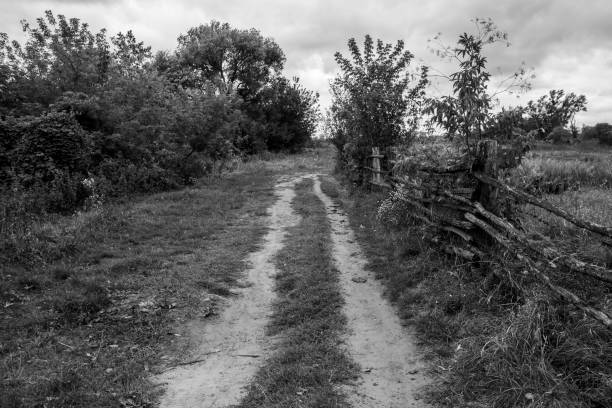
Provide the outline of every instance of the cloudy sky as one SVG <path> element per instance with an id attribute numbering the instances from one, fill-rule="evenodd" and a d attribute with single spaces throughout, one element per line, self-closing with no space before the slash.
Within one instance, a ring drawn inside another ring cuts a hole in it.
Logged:
<path id="1" fill-rule="evenodd" d="M 462 31 L 473 31 L 474 25 L 470 21 L 475 17 L 492 18 L 502 30 L 509 34 L 512 47 L 496 46 L 488 51 L 489 65 L 494 72 L 496 67 L 507 73 L 520 66 L 522 61 L 534 69 L 533 90 L 517 99 L 510 96 L 502 98 L 505 104 L 522 103 L 558 88 L 588 96 L 588 111 L 577 116 L 577 124 L 603 121 L 612 122 L 612 2 L 608 0 L 498 0 L 379 0 L 375 1 L 341 0 L 223 0 L 0 0 L 0 32 L 7 32 L 12 39 L 23 40 L 19 22 L 22 18 L 31 21 L 43 15 L 46 9 L 88 22 L 94 30 L 104 27 L 112 34 L 132 29 L 137 37 L 155 50 L 174 49 L 178 35 L 192 27 L 215 19 L 239 28 L 257 28 L 264 35 L 275 39 L 288 56 L 284 72 L 289 76 L 298 75 L 306 86 L 319 92 L 323 108 L 329 103 L 328 83 L 337 70 L 333 57 L 334 51 L 345 51 L 347 39 L 353 36 L 359 40 L 367 33 L 391 43 L 403 38 L 407 48 L 416 55 L 415 63 L 430 64 L 449 73 L 449 69 L 428 51 L 427 39 L 441 31 L 443 41 L 450 45 Z"/>

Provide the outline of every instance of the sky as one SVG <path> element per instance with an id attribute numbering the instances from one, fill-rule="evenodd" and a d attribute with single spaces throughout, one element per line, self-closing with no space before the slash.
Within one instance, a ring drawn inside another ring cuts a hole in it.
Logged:
<path id="1" fill-rule="evenodd" d="M 556 88 L 587 96 L 588 111 L 578 115 L 575 120 L 578 125 L 612 121 L 612 2 L 608 0 L 452 0 L 385 0 L 369 1 L 347 0 L 239 0 L 171 0 L 0 0 L 0 31 L 19 41 L 24 40 L 19 21 L 25 19 L 32 22 L 49 8 L 56 14 L 79 18 L 96 30 L 106 28 L 111 35 L 131 29 L 136 37 L 155 50 L 174 50 L 177 37 L 192 27 L 215 20 L 228 23 L 235 28 L 256 28 L 266 37 L 272 37 L 283 49 L 287 59 L 284 72 L 287 77 L 298 76 L 304 86 L 319 93 L 322 109 L 330 105 L 329 82 L 339 72 L 333 56 L 336 50 L 347 54 L 347 40 L 353 36 L 361 45 L 365 34 L 393 43 L 401 38 L 415 57 L 413 65 L 425 64 L 449 75 L 454 69 L 430 52 L 428 40 L 440 33 L 443 44 L 452 45 L 462 32 L 474 32 L 473 18 L 491 18 L 500 29 L 508 33 L 511 46 L 497 45 L 486 50 L 490 70 L 501 78 L 515 71 L 524 61 L 526 68 L 533 68 L 532 90 L 519 96 L 503 94 L 500 101 L 504 105 L 523 104 Z M 440 83 L 438 90 L 431 88 L 432 95 L 444 91 L 444 84 Z M 494 79 L 491 89 L 496 89 Z"/>

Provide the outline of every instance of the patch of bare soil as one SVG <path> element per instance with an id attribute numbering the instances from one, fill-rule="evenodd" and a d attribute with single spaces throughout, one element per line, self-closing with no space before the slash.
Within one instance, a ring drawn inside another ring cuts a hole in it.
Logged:
<path id="1" fill-rule="evenodd" d="M 391 304 L 382 297 L 383 287 L 365 267 L 367 262 L 349 224 L 347 217 L 331 199 L 321 191 L 320 180 L 316 178 L 314 187 L 315 192 L 325 205 L 332 229 L 333 255 L 335 264 L 339 271 L 345 299 L 345 313 L 348 319 L 349 334 L 347 340 L 348 351 L 353 359 L 361 366 L 362 372 L 361 378 L 355 383 L 347 387 L 346 392 L 350 403 L 354 408 L 377 407 L 393 408 L 406 407 L 428 407 L 418 396 L 419 388 L 429 383 L 423 372 L 424 366 L 420 361 L 414 338 L 402 325 Z"/>
<path id="2" fill-rule="evenodd" d="M 290 205 L 295 195 L 294 186 L 300 177 L 279 182 L 274 189 L 278 199 L 268 211 L 270 229 L 264 238 L 261 249 L 251 254 L 248 260 L 250 266 L 238 292 L 238 296 L 230 300 L 219 317 L 213 322 L 195 321 L 190 323 L 190 330 L 195 342 L 199 345 L 191 357 L 182 364 L 158 376 L 158 381 L 166 384 L 166 391 L 161 400 L 161 408 L 187 408 L 195 407 L 208 408 L 225 407 L 238 403 L 242 397 L 244 389 L 273 348 L 273 340 L 265 335 L 265 328 L 268 322 L 273 298 L 274 277 L 276 270 L 273 261 L 275 256 L 282 247 L 287 228 L 295 225 L 300 221 Z"/>

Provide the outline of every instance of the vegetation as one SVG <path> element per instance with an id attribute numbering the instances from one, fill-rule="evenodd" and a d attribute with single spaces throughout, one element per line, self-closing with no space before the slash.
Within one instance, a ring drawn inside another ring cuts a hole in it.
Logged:
<path id="1" fill-rule="evenodd" d="M 22 22 L 27 38 L 24 44 L 9 40 L 5 34 L 0 35 L 0 184 L 6 189 L 20 189 L 46 196 L 51 184 L 56 198 L 23 205 L 33 210 L 70 212 L 83 206 L 95 196 L 98 200 L 132 193 L 157 192 L 190 184 L 203 175 L 222 170 L 231 157 L 271 150 L 299 151 L 308 143 L 315 130 L 317 117 L 317 95 L 304 89 L 296 79 L 289 81 L 281 76 L 285 58 L 281 48 L 271 39 L 265 38 L 256 30 L 238 30 L 214 21 L 191 29 L 179 38 L 175 53 L 161 52 L 153 57 L 150 48 L 137 40 L 131 31 L 108 38 L 105 29 L 93 34 L 86 23 L 47 11 L 34 25 Z"/>
<path id="2" fill-rule="evenodd" d="M 517 265 L 509 259 L 490 265 L 486 263 L 467 263 L 460 258 L 440 256 L 440 249 L 423 240 L 424 228 L 410 216 L 410 211 L 399 202 L 392 208 L 387 207 L 388 196 L 385 192 L 357 193 L 349 195 L 338 187 L 338 182 L 330 178 L 322 186 L 338 195 L 349 213 L 351 224 L 366 252 L 370 267 L 385 284 L 388 297 L 394 302 L 401 317 L 414 327 L 437 379 L 429 388 L 429 401 L 440 406 L 542 407 L 557 406 L 595 407 L 606 406 L 612 398 L 608 382 L 612 375 L 609 358 L 611 339 L 609 330 L 545 293 L 527 277 L 514 270 Z M 553 236 L 556 244 L 593 262 L 610 267 L 610 251 L 594 237 L 553 218 L 531 207 L 527 211 L 537 217 L 525 219 L 531 233 Z M 556 203 L 575 213 L 604 224 L 610 219 L 609 190 L 589 188 L 552 197 Z M 573 290 L 594 302 L 610 297 L 609 289 L 599 283 L 560 273 L 555 278 L 571 284 Z"/>
<path id="3" fill-rule="evenodd" d="M 363 183 L 362 170 L 374 145 L 383 150 L 400 143 L 407 143 L 418 126 L 414 112 L 419 110 L 427 80 L 427 69 L 421 69 L 418 81 L 413 81 L 414 75 L 407 69 L 414 55 L 404 49 L 404 41 L 398 41 L 395 46 L 378 41 L 375 48 L 373 38 L 366 34 L 362 52 L 354 39 L 350 39 L 347 44 L 353 61 L 346 58 L 338 52 L 334 55 L 342 71 L 331 84 L 333 102 L 328 121 L 329 135 L 339 151 L 338 165 L 356 177 L 354 181 Z M 417 82 L 411 87 L 411 82 Z"/>
<path id="4" fill-rule="evenodd" d="M 612 125 L 605 123 L 599 123 L 594 126 L 587 126 L 583 128 L 582 133 L 582 140 L 589 140 L 594 139 L 599 141 L 599 143 L 612 146 Z"/>
<path id="5" fill-rule="evenodd" d="M 66 407 L 151 406 L 157 392 L 147 378 L 161 365 L 174 363 L 166 356 L 180 353 L 184 346 L 173 323 L 190 315 L 211 316 L 216 313 L 218 299 L 205 296 L 210 293 L 226 296 L 244 268 L 242 261 L 266 229 L 263 223 L 266 208 L 274 198 L 271 192 L 273 178 L 263 172 L 235 176 L 210 184 L 200 184 L 185 190 L 148 196 L 126 204 L 112 205 L 72 217 L 63 217 L 29 225 L 27 230 L 17 235 L 9 251 L 3 247 L 0 271 L 0 301 L 3 306 L 0 324 L 0 365 L 4 374 L 0 389 L 0 407 Z M 9 261 L 31 259 L 32 267 L 15 265 Z"/>
<path id="6" fill-rule="evenodd" d="M 276 290 L 278 294 L 269 335 L 280 336 L 279 349 L 259 372 L 246 397 L 240 407 L 285 407 L 290 406 L 329 407 L 343 407 L 347 406 L 337 386 L 356 376 L 357 369 L 339 345 L 346 322 L 342 309 L 343 300 L 339 285 L 337 269 L 332 265 L 330 228 L 323 205 L 312 191 L 312 180 L 299 183 L 296 189 L 295 209 L 301 217 L 300 224 L 290 229 L 285 248 L 279 254 L 276 262 L 278 269 Z"/>
<path id="7" fill-rule="evenodd" d="M 274 198 L 271 189 L 279 173 L 314 169 L 321 164 L 319 150 L 288 158 L 284 152 L 298 152 L 311 143 L 317 120 L 317 95 L 303 88 L 299 80 L 282 77 L 284 54 L 278 45 L 255 30 L 240 30 L 215 22 L 191 29 L 179 39 L 176 51 L 155 54 L 129 31 L 109 37 L 104 29 L 94 34 L 86 23 L 48 11 L 32 25 L 24 21 L 25 42 L 21 44 L 0 33 L 0 302 L 2 309 L 0 316 L 0 407 L 153 406 L 158 392 L 148 378 L 162 368 L 174 364 L 188 346 L 176 323 L 196 315 L 204 318 L 215 314 L 219 298 L 207 295 L 227 296 L 245 266 L 243 261 L 264 232 L 264 212 Z"/>
<path id="8" fill-rule="evenodd" d="M 159 391 L 150 381 L 150 376 L 181 362 L 190 345 L 188 331 L 181 323 L 188 319 L 213 317 L 233 290 L 246 266 L 244 261 L 266 231 L 266 210 L 274 200 L 273 187 L 277 177 L 288 172 L 322 171 L 331 158 L 326 149 L 316 149 L 297 156 L 274 155 L 266 161 L 254 158 L 247 162 L 237 161 L 232 173 L 219 178 L 203 179 L 186 189 L 137 197 L 123 203 L 111 203 L 97 209 L 68 216 L 53 215 L 12 226 L 10 248 L 0 248 L 0 366 L 3 374 L 0 389 L 0 407 L 63 407 L 153 406 Z M 328 226 L 316 224 L 323 234 Z"/>
<path id="9" fill-rule="evenodd" d="M 153 53 L 129 31 L 109 38 L 105 30 L 93 34 L 86 23 L 47 11 L 35 24 L 23 23 L 26 41 L 22 44 L 0 33 L 0 305 L 0 364 L 3 374 L 0 390 L 1 407 L 153 406 L 157 391 L 147 378 L 172 363 L 189 346 L 177 326 L 183 319 L 214 314 L 218 305 L 210 295 L 227 297 L 264 229 L 263 216 L 272 199 L 275 177 L 287 173 L 327 171 L 328 149 L 312 149 L 290 158 L 310 143 L 318 121 L 317 95 L 281 73 L 286 58 L 280 46 L 254 29 L 243 30 L 215 21 L 194 27 L 179 37 L 176 51 Z M 586 97 L 557 89 L 524 106 L 498 108 L 484 49 L 508 37 L 489 20 L 476 20 L 477 34 L 462 33 L 454 47 L 443 47 L 438 55 L 456 61 L 459 69 L 448 77 L 452 94 L 435 98 L 426 94 L 431 68 L 409 69 L 414 57 L 399 40 L 394 46 L 366 35 L 361 50 L 355 39 L 348 40 L 349 57 L 335 53 L 340 72 L 331 85 L 333 102 L 325 124 L 337 152 L 338 178 L 351 184 L 351 197 L 330 177 L 321 184 L 328 195 L 343 203 L 374 269 L 403 318 L 415 327 L 438 379 L 427 395 L 440 406 L 543 407 L 605 407 L 612 401 L 612 335 L 609 330 L 551 294 L 526 271 L 522 262 L 489 241 L 485 255 L 466 261 L 458 255 L 443 256 L 440 242 L 459 230 L 433 233 L 397 190 L 390 195 L 363 188 L 373 146 L 384 152 L 383 173 L 393 172 L 427 189 L 422 163 L 451 175 L 435 189 L 464 183 L 452 165 L 463 165 L 463 173 L 476 173 L 472 158 L 479 140 L 496 139 L 503 148 L 497 164 L 504 181 L 553 202 L 565 210 L 604 225 L 611 219 L 611 154 L 599 145 L 612 144 L 612 126 L 603 122 L 578 132 L 572 120 L 586 108 Z M 240 406 L 346 406 L 338 386 L 357 374 L 342 348 L 342 295 L 330 256 L 330 230 L 323 207 L 305 183 L 298 185 L 295 206 L 302 222 L 291 230 L 278 258 L 277 295 L 269 335 L 278 335 L 279 350 L 261 368 Z M 553 217 L 538 207 L 506 200 L 503 213 L 527 236 L 535 237 L 600 268 L 612 268 L 611 243 Z M 556 267 L 557 259 L 541 265 L 552 270 L 552 284 L 561 284 L 598 309 L 609 311 L 612 298 L 610 285 Z M 501 91 L 528 87 L 524 70 L 517 71 Z M 444 130 L 445 137 L 419 135 L 426 126 Z"/>
<path id="10" fill-rule="evenodd" d="M 326 189 L 336 191 L 351 216 L 351 222 L 366 250 L 372 268 L 385 283 L 388 295 L 398 308 L 400 315 L 415 327 L 420 338 L 429 350 L 429 357 L 439 380 L 429 390 L 430 401 L 441 406 L 534 407 L 597 407 L 610 405 L 610 346 L 612 339 L 609 328 L 562 301 L 526 271 L 523 263 L 503 248 L 490 242 L 484 252 L 469 261 L 455 252 L 446 258 L 440 254 L 459 239 L 456 228 L 432 229 L 432 218 L 420 217 L 403 192 L 412 188 L 435 204 L 436 192 L 458 186 L 471 191 L 473 200 L 479 194 L 463 175 L 474 169 L 472 156 L 476 151 L 476 141 L 495 138 L 502 147 L 495 164 L 502 179 L 556 203 L 573 214 L 582 214 L 594 222 L 609 224 L 610 152 L 590 150 L 577 144 L 579 133 L 572 124 L 575 114 L 586 109 L 586 98 L 557 89 L 523 107 L 505 108 L 495 113 L 495 93 L 489 90 L 490 75 L 483 52 L 485 45 L 508 39 L 490 20 L 477 20 L 478 34 L 461 34 L 455 47 L 443 47 L 439 54 L 459 63 L 459 71 L 447 77 L 453 89 L 450 96 L 426 98 L 418 117 L 407 121 L 429 120 L 432 125 L 444 131 L 446 138 L 429 135 L 395 142 L 396 162 L 393 174 L 401 187 L 389 194 L 352 187 L 350 196 L 338 189 L 333 180 L 323 184 Z M 564 252 L 601 267 L 610 269 L 610 247 L 598 237 L 567 224 L 536 207 L 507 199 L 502 202 L 504 215 L 528 236 L 544 240 Z M 551 283 L 567 288 L 593 306 L 608 313 L 612 291 L 608 284 L 550 265 Z M 591 140 L 609 132 L 606 126 L 599 125 L 597 129 L 583 129 Z M 509 79 L 520 87 L 529 85 L 521 80 L 524 71 L 520 71 Z M 354 176 L 344 171 L 338 178 L 352 181 Z M 549 143 L 573 145 L 567 148 L 551 147 Z M 383 117 L 374 109 L 369 109 L 371 117 Z M 425 210 L 436 211 L 434 205 L 424 204 Z M 542 259 L 541 268 L 549 268 Z"/>

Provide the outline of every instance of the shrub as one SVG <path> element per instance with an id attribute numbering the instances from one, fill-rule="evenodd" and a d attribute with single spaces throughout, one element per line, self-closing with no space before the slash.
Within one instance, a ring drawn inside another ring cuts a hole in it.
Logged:
<path id="1" fill-rule="evenodd" d="M 25 179 L 26 184 L 39 180 L 46 182 L 53 180 L 57 174 L 56 170 L 72 172 L 83 172 L 87 166 L 88 149 L 86 139 L 86 134 L 71 114 L 56 112 L 52 112 L 38 117 L 30 117 L 20 118 L 17 128 L 19 132 L 19 141 L 10 154 L 17 164 L 17 170 Z"/>
<path id="2" fill-rule="evenodd" d="M 548 135 L 548 139 L 552 141 L 553 143 L 557 144 L 570 143 L 574 139 L 572 132 L 560 126 L 554 128 L 550 134 Z"/>

